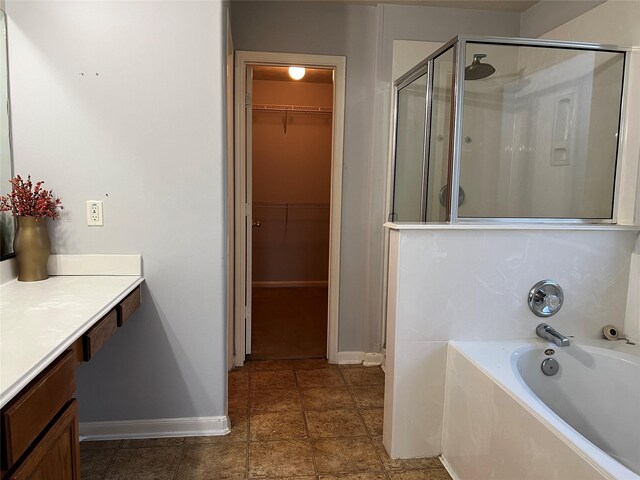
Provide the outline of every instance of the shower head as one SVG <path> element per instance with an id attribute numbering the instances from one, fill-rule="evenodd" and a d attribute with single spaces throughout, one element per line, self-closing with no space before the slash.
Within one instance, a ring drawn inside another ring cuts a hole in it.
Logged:
<path id="1" fill-rule="evenodd" d="M 477 80 L 485 78 L 495 73 L 495 69 L 492 65 L 480 62 L 482 58 L 486 57 L 486 54 L 474 54 L 472 64 L 465 68 L 465 80 Z"/>

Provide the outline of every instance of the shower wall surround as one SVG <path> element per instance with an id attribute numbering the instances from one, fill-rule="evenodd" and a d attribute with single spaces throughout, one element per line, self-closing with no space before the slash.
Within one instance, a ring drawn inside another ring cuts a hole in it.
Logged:
<path id="1" fill-rule="evenodd" d="M 635 248 L 636 232 L 622 229 L 606 230 L 601 227 L 535 228 L 531 229 L 490 227 L 406 225 L 400 226 L 390 224 L 390 240 L 387 343 L 387 371 L 385 391 L 384 445 L 392 457 L 434 456 L 441 454 L 441 440 L 447 343 L 451 340 L 499 340 L 519 338 L 535 338 L 535 328 L 541 320 L 531 313 L 526 302 L 528 291 L 537 281 L 549 278 L 558 281 L 565 291 L 565 303 L 562 310 L 548 322 L 564 334 L 592 338 L 599 338 L 603 324 L 610 323 L 623 327 L 625 319 L 631 255 Z"/>

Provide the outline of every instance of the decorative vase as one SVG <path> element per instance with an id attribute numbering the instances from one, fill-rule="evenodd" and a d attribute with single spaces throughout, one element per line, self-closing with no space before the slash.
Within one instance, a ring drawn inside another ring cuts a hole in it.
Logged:
<path id="1" fill-rule="evenodd" d="M 51 247 L 47 227 L 47 217 L 18 216 L 18 226 L 14 240 L 14 250 L 18 264 L 18 281 L 23 281 L 27 282 L 44 280 L 48 278 L 48 272 L 47 265 Z"/>

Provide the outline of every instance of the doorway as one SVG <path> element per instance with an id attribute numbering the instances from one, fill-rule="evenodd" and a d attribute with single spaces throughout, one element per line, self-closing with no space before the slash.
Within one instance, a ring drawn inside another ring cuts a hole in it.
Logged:
<path id="1" fill-rule="evenodd" d="M 251 66 L 247 77 L 250 82 L 252 118 L 251 137 L 252 227 L 251 260 L 252 270 L 250 353 L 253 360 L 325 358 L 327 349 L 329 244 L 333 95 L 333 70 L 329 68 L 313 68 L 277 66 Z"/>
<path id="2" fill-rule="evenodd" d="M 251 359 L 327 358 L 331 361 L 337 361 L 337 351 L 342 153 L 344 110 L 345 59 L 340 57 L 252 52 L 236 52 L 236 150 L 234 191 L 235 205 L 235 286 L 234 365 L 241 366 L 249 354 Z"/>

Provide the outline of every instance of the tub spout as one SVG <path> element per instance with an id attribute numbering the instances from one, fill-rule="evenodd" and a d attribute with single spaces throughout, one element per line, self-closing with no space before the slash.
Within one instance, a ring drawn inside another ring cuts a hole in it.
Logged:
<path id="1" fill-rule="evenodd" d="M 540 323 L 536 329 L 536 333 L 539 337 L 549 341 L 553 342 L 558 346 L 562 347 L 569 346 L 570 342 L 569 338 L 561 334 L 549 325 L 545 323 Z"/>

